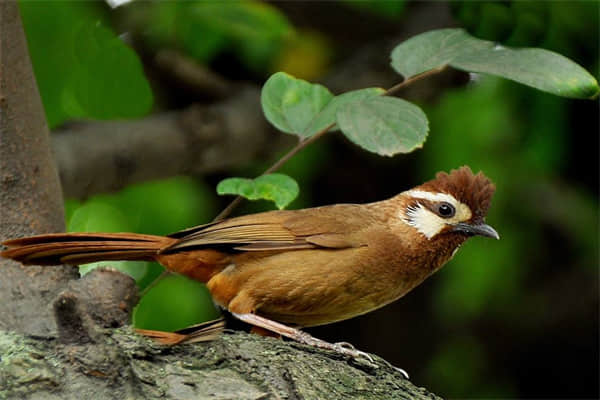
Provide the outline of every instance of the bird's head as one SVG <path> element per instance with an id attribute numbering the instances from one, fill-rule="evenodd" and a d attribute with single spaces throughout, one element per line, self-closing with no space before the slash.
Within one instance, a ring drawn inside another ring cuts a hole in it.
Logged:
<path id="1" fill-rule="evenodd" d="M 479 235 L 499 239 L 498 233 L 490 226 L 485 223 L 485 219 L 495 188 L 492 182 L 481 172 L 474 174 L 469 167 L 464 166 L 449 173 L 439 172 L 434 179 L 401 194 L 405 200 L 401 218 L 403 222 L 413 227 L 428 240 L 450 235 L 466 238 L 470 236 Z"/>

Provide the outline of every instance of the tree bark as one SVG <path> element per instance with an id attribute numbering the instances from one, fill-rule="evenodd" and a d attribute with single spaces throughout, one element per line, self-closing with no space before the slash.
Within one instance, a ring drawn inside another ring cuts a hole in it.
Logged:
<path id="1" fill-rule="evenodd" d="M 43 109 L 33 73 L 16 1 L 1 1 L 0 6 L 0 241 L 10 238 L 42 233 L 64 231 L 63 203 L 59 180 L 50 150 L 48 130 Z M 0 287 L 0 329 L 11 330 L 39 335 L 47 335 L 56 330 L 55 324 L 47 305 L 67 283 L 78 276 L 77 267 L 63 266 L 51 269 L 32 266 L 25 267 L 17 263 L 0 258 L 1 276 Z"/>

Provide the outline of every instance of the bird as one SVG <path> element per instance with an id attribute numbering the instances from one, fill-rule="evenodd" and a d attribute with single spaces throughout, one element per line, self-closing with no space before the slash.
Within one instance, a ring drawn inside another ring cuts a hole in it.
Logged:
<path id="1" fill-rule="evenodd" d="M 277 210 L 230 218 L 194 227 L 166 236 L 131 233 L 55 233 L 8 240 L 2 243 L 7 247 L 0 255 L 23 263 L 36 265 L 79 264 L 110 260 L 138 260 L 157 261 L 169 271 L 205 283 L 215 302 L 235 317 L 249 324 L 309 345 L 325 348 L 355 357 L 365 354 L 344 343 L 330 343 L 311 336 L 300 328 L 327 324 L 355 317 L 382 307 L 402 297 L 446 264 L 466 240 L 475 235 L 499 239 L 499 235 L 485 220 L 496 186 L 481 172 L 474 174 L 467 165 L 448 172 L 438 172 L 435 178 L 386 200 L 363 204 L 339 204 L 296 210 Z M 175 334 L 153 331 L 140 331 L 168 343 L 179 343 L 189 335 L 185 331 Z"/>

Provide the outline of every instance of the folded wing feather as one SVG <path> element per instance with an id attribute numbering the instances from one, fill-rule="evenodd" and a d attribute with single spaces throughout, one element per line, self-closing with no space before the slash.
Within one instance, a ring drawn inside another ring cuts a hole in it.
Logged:
<path id="1" fill-rule="evenodd" d="M 365 219 L 358 217 L 357 213 L 365 213 L 363 209 L 354 205 L 336 205 L 293 211 L 275 211 L 248 215 L 192 228 L 170 235 L 170 237 L 179 238 L 177 242 L 162 251 L 169 252 L 183 248 L 221 245 L 230 246 L 233 250 L 258 251 L 306 249 L 319 247 L 336 248 L 358 247 L 366 244 L 354 240 L 354 233 L 363 229 Z"/>

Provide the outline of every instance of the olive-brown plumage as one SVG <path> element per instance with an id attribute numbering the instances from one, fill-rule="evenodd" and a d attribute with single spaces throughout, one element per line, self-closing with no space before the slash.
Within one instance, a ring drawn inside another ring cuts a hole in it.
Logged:
<path id="1" fill-rule="evenodd" d="M 1 255 L 24 263 L 45 265 L 62 263 L 79 264 L 102 260 L 156 260 L 169 270 L 206 283 L 215 301 L 235 314 L 253 314 L 284 323 L 300 326 L 314 326 L 341 320 L 365 313 L 398 299 L 444 265 L 467 238 L 473 235 L 498 237 L 496 232 L 483 222 L 494 191 L 494 185 L 481 173 L 474 175 L 467 166 L 448 173 L 440 173 L 432 180 L 387 200 L 363 205 L 342 204 L 292 211 L 275 211 L 243 216 L 188 229 L 166 237 L 128 233 L 79 233 L 53 234 L 10 240 L 4 243 L 9 248 Z"/>

